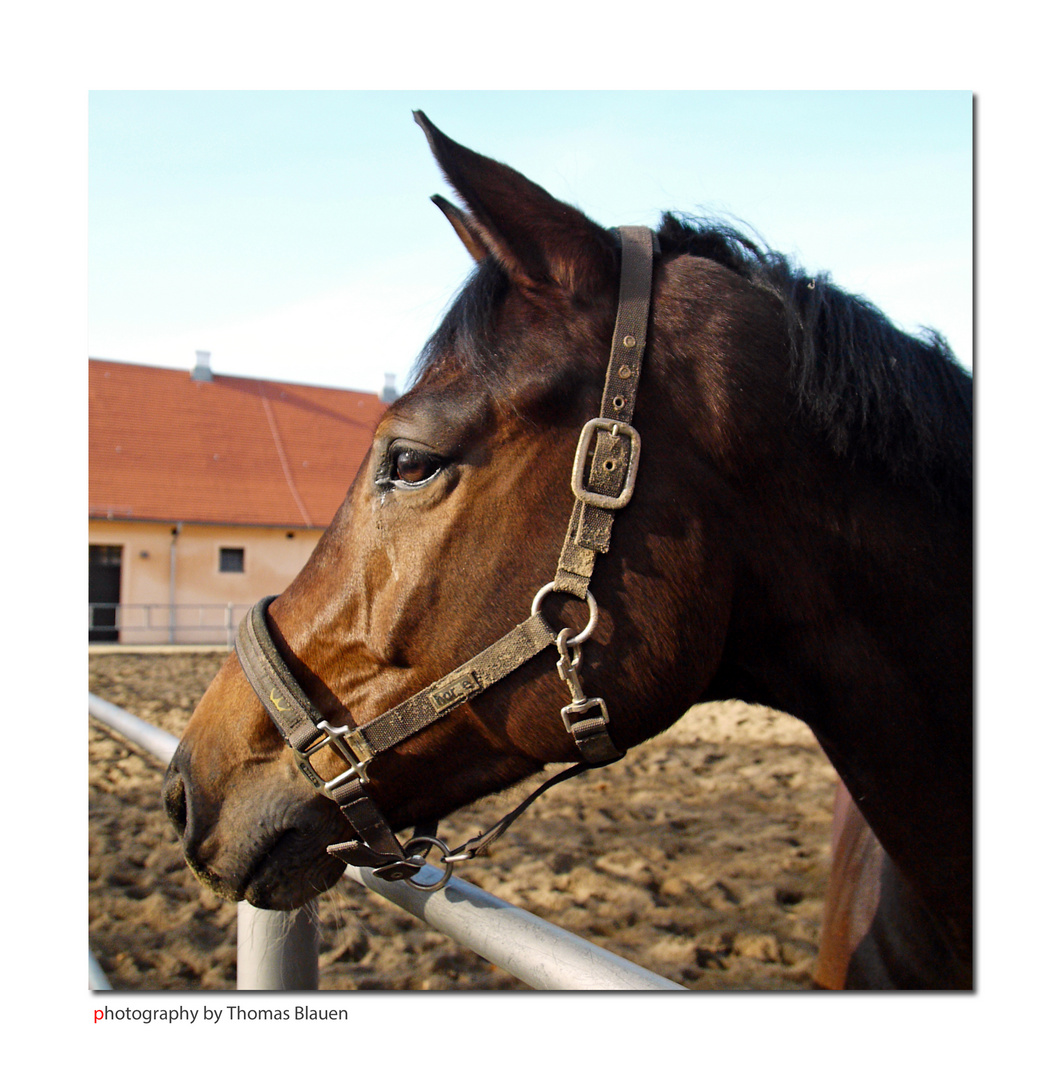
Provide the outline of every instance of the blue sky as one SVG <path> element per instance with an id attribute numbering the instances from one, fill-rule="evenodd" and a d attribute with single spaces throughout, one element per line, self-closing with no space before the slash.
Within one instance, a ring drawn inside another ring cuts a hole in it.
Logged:
<path id="1" fill-rule="evenodd" d="M 605 225 L 655 222 L 666 208 L 723 215 L 749 225 L 766 243 L 872 300 L 905 329 L 929 325 L 943 332 L 966 367 L 972 365 L 972 95 L 965 92 L 669 92 L 671 91 L 91 92 L 88 112 L 89 356 L 189 368 L 196 349 L 210 350 L 215 371 L 375 391 L 390 371 L 402 382 L 415 355 L 469 269 L 469 259 L 428 196 L 448 190 L 410 113 L 421 107 L 449 136 L 515 167 Z"/>

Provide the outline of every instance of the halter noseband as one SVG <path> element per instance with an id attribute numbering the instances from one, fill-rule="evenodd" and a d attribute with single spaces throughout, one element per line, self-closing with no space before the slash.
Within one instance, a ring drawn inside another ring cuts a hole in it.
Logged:
<path id="1" fill-rule="evenodd" d="M 611 740 L 607 707 L 600 697 L 587 698 L 578 676 L 582 642 L 592 636 L 598 611 L 589 587 L 596 557 L 608 551 L 614 514 L 632 498 L 640 453 L 640 437 L 631 424 L 648 326 L 656 236 L 644 226 L 620 228 L 621 266 L 619 301 L 600 414 L 583 425 L 570 482 L 576 499 L 554 580 L 542 587 L 532 602 L 530 616 L 499 640 L 428 687 L 361 726 L 332 727 L 311 702 L 283 660 L 269 630 L 265 612 L 275 595 L 260 600 L 241 623 L 236 640 L 236 652 L 250 685 L 294 754 L 299 769 L 317 791 L 336 802 L 359 839 L 329 846 L 327 852 L 353 865 L 371 867 L 376 875 L 387 880 L 411 879 L 424 864 L 423 854 L 433 845 L 441 850 L 446 872 L 432 885 L 409 884 L 428 891 L 443 887 L 456 863 L 479 855 L 545 790 L 568 777 L 618 760 L 622 755 Z M 559 650 L 557 669 L 573 700 L 560 713 L 584 760 L 553 776 L 487 832 L 452 850 L 433 835 L 417 835 L 403 847 L 365 789 L 369 781 L 365 769 L 377 755 L 402 742 L 519 668 L 552 644 Z M 566 627 L 556 634 L 539 611 L 544 598 L 552 591 L 570 593 L 589 604 L 589 620 L 580 633 Z M 312 758 L 329 746 L 349 765 L 341 774 L 329 780 L 318 774 Z"/>

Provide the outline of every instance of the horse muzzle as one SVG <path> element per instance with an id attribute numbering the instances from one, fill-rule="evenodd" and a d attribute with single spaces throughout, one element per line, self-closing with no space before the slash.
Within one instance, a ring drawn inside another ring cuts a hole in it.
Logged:
<path id="1" fill-rule="evenodd" d="M 302 785 L 259 782 L 253 794 L 216 802 L 199 794 L 191 778 L 190 756 L 182 743 L 167 771 L 163 787 L 163 805 L 180 838 L 184 857 L 197 879 L 223 898 L 234 902 L 245 900 L 262 909 L 293 910 L 332 886 L 343 873 L 343 865 L 326 853 L 328 845 L 347 839 L 349 834 L 328 800 L 305 796 Z"/>

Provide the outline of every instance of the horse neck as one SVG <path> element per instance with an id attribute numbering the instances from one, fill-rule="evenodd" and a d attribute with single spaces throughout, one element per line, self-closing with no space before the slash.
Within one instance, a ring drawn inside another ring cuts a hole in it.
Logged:
<path id="1" fill-rule="evenodd" d="M 772 496 L 757 500 L 758 511 L 742 522 L 732 623 L 715 689 L 788 711 L 808 723 L 886 850 L 922 891 L 945 904 L 971 892 L 971 697 L 972 693 L 971 530 L 966 514 L 952 512 L 923 495 L 898 488 L 878 476 L 856 475 L 835 461 L 826 476 L 820 459 L 803 458 L 803 469 L 792 468 Z"/>

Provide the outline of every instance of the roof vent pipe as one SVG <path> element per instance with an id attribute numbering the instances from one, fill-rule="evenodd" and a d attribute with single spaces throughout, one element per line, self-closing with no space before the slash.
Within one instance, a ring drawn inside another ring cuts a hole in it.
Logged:
<path id="1" fill-rule="evenodd" d="M 210 366 L 210 361 L 211 353 L 208 351 L 196 350 L 196 362 L 191 374 L 192 381 L 212 381 L 213 375 Z"/>
<path id="2" fill-rule="evenodd" d="M 398 394 L 396 384 L 396 375 L 392 373 L 385 373 L 384 378 L 384 386 L 380 394 L 381 401 L 385 403 L 389 403 L 397 400 Z"/>

